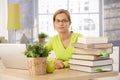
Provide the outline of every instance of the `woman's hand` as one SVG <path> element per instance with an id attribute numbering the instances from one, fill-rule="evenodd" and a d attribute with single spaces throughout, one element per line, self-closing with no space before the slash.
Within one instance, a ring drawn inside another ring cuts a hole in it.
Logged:
<path id="1" fill-rule="evenodd" d="M 62 60 L 57 60 L 54 62 L 55 66 L 56 69 L 60 69 L 64 68 L 64 65 Z"/>

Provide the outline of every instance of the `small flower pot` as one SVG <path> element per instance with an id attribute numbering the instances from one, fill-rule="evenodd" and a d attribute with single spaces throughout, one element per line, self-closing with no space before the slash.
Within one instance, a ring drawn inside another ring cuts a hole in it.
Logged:
<path id="1" fill-rule="evenodd" d="M 28 61 L 28 67 L 30 76 L 31 75 L 42 75 L 46 74 L 47 62 L 46 64 L 47 60 L 46 62 L 47 58 L 48 57 L 41 57 L 39 58 L 28 58 L 27 63 Z"/>
<path id="2" fill-rule="evenodd" d="M 39 43 L 45 43 L 45 38 L 39 38 Z"/>

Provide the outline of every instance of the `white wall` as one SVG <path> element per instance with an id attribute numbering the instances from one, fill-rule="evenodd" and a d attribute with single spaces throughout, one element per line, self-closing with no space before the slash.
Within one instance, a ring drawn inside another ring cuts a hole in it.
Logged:
<path id="1" fill-rule="evenodd" d="M 7 26 L 7 0 L 0 0 L 0 36 L 4 36 L 7 40 L 8 39 L 8 35 Z"/>

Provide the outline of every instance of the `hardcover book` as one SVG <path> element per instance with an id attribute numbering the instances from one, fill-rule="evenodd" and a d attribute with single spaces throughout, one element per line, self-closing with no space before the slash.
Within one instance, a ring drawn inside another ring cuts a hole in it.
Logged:
<path id="1" fill-rule="evenodd" d="M 97 49 L 87 49 L 79 48 L 75 48 L 75 53 L 77 54 L 81 54 L 94 55 L 100 55 L 109 54 L 113 52 L 113 48 L 109 48 Z"/>
<path id="2" fill-rule="evenodd" d="M 98 48 L 109 48 L 113 47 L 113 44 L 111 43 L 98 43 L 94 44 L 96 43 L 92 44 L 86 44 L 75 42 L 77 43 L 73 43 L 72 46 L 76 48 L 81 48 L 88 49 L 92 48 L 90 49 L 95 48 L 93 49 Z"/>
<path id="3" fill-rule="evenodd" d="M 70 64 L 70 69 L 77 70 L 81 71 L 95 73 L 93 72 L 98 72 L 111 71 L 113 70 L 113 66 L 111 65 L 97 66 L 89 67 L 91 66 L 84 66 L 72 64 Z"/>
<path id="4" fill-rule="evenodd" d="M 98 43 L 108 43 L 108 38 L 106 37 L 79 37 L 78 40 L 79 43 L 89 44 Z"/>
<path id="5" fill-rule="evenodd" d="M 99 66 L 104 65 L 113 64 L 113 62 L 112 58 L 99 60 L 89 60 L 75 59 L 71 58 L 70 60 L 69 58 L 69 63 L 72 64 L 82 65 L 87 66 Z"/>
<path id="6" fill-rule="evenodd" d="M 107 59 L 109 58 L 109 54 L 108 56 L 94 55 L 87 55 L 75 54 L 75 52 L 72 56 L 73 59 L 83 59 L 90 60 L 94 60 Z"/>

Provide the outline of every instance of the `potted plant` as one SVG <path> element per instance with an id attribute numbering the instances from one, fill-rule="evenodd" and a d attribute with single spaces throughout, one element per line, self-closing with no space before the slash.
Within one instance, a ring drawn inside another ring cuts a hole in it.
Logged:
<path id="1" fill-rule="evenodd" d="M 48 36 L 48 35 L 42 32 L 38 34 L 38 38 L 40 43 L 45 43 L 45 38 L 49 37 Z"/>
<path id="2" fill-rule="evenodd" d="M 47 61 L 47 57 L 49 53 L 47 49 L 43 44 L 39 43 L 35 43 L 31 44 L 27 44 L 26 46 L 26 49 L 24 53 L 27 57 L 28 59 L 28 65 L 29 73 L 32 75 L 41 75 L 46 74 Z"/>
<path id="3" fill-rule="evenodd" d="M 7 41 L 4 37 L 0 37 L 0 43 L 7 43 Z"/>

